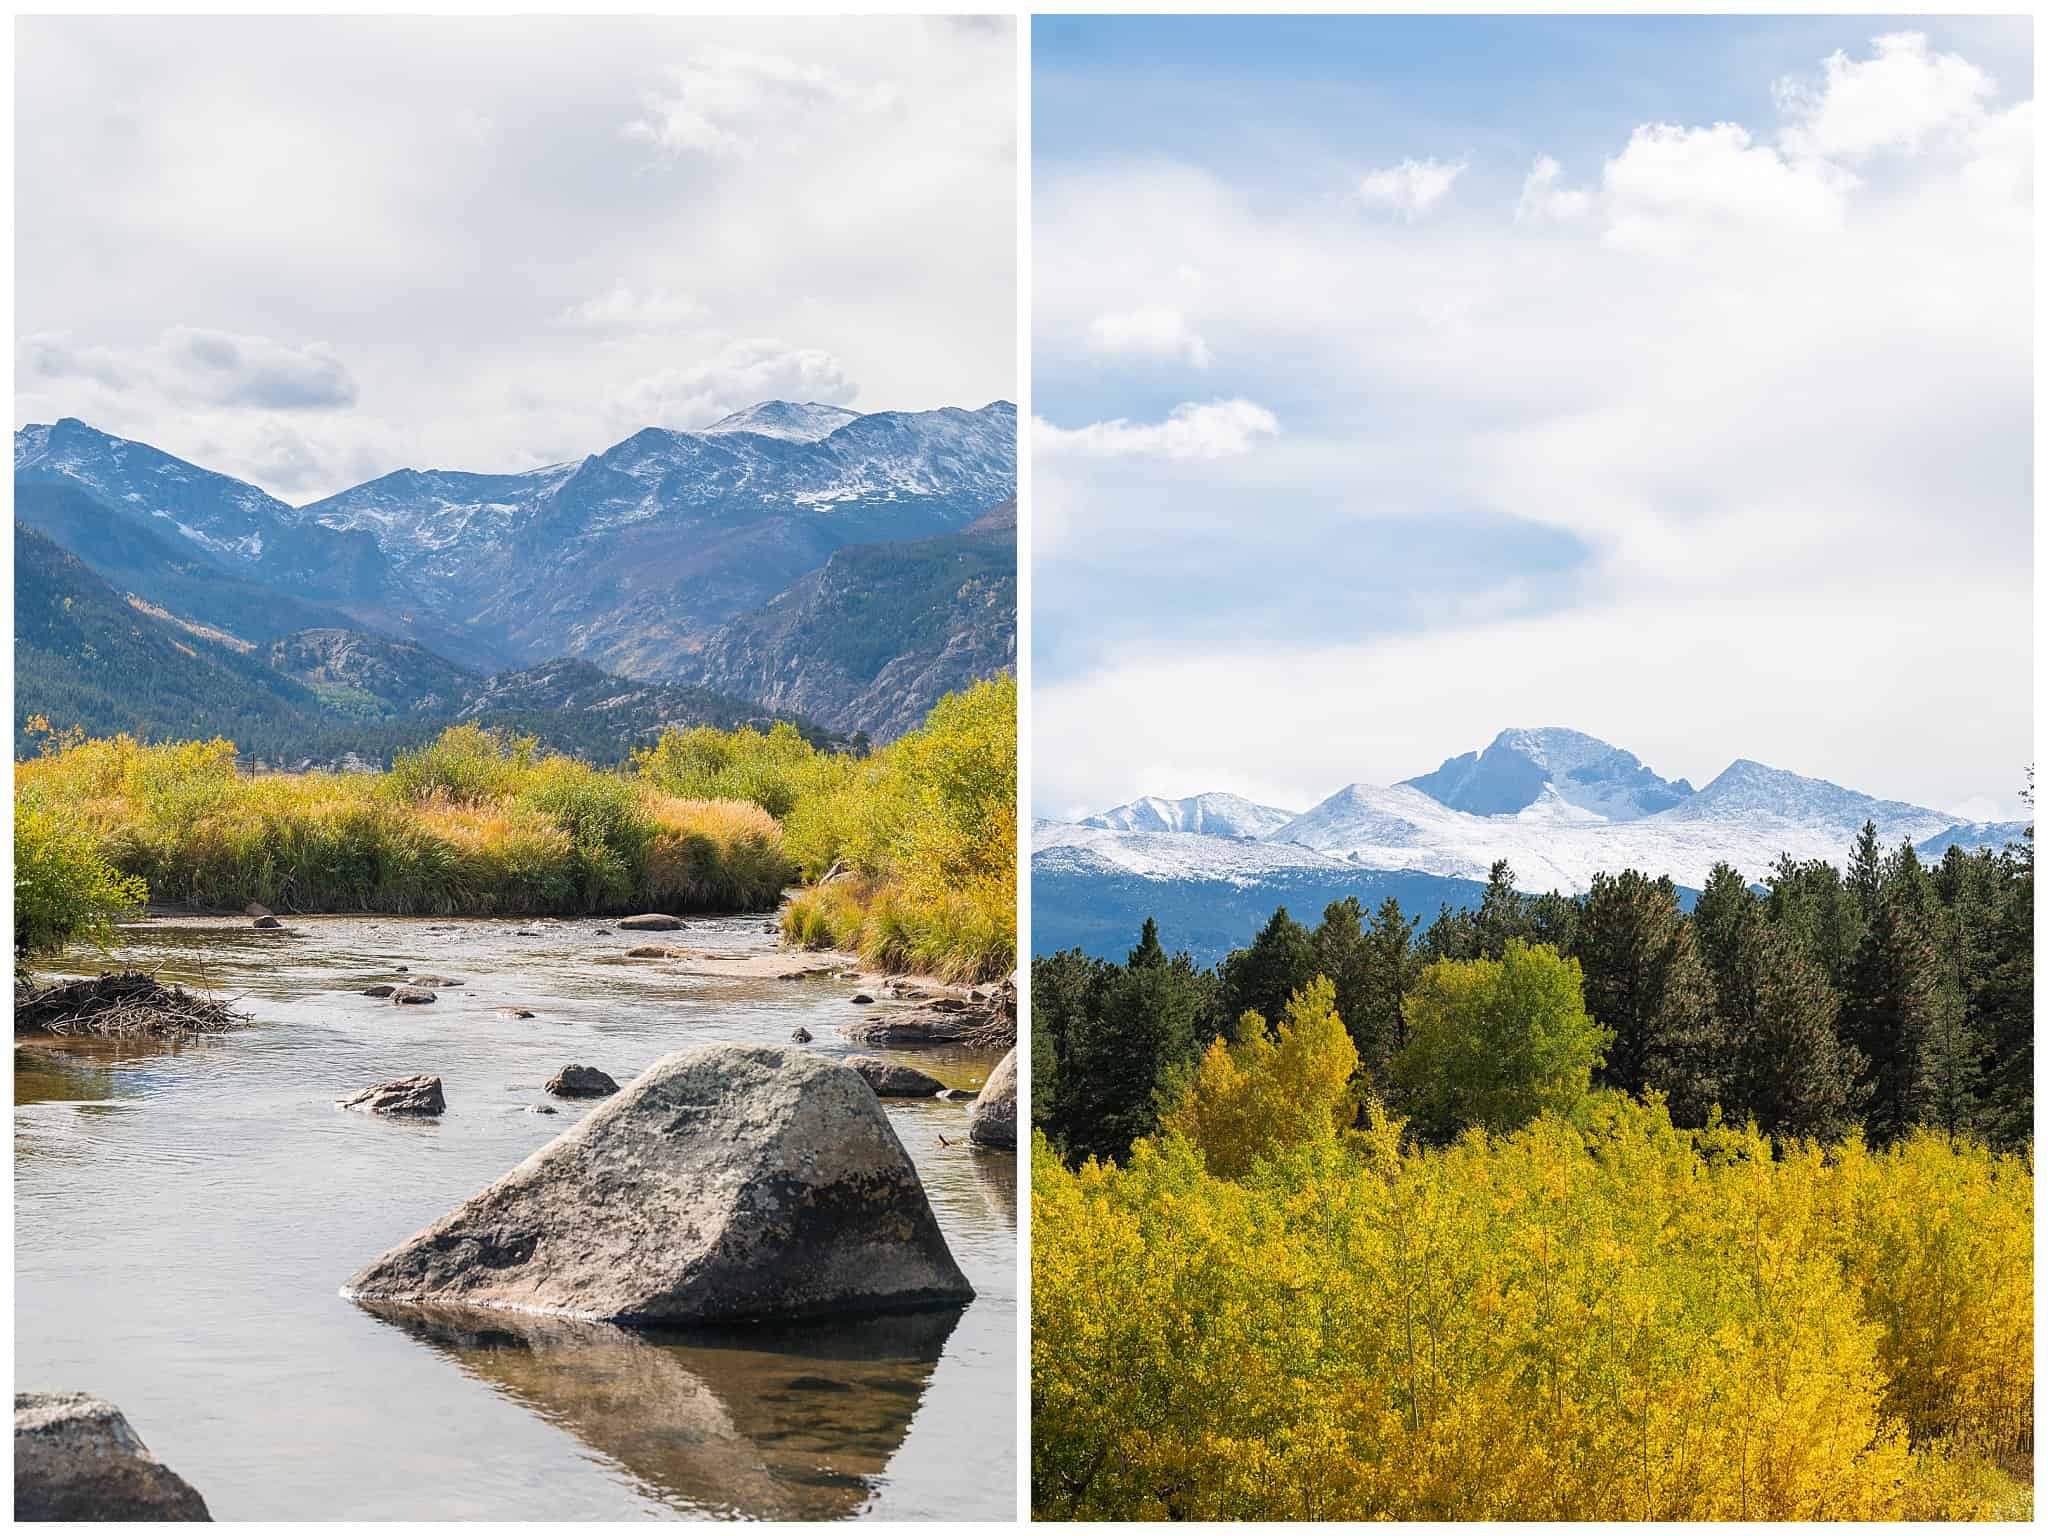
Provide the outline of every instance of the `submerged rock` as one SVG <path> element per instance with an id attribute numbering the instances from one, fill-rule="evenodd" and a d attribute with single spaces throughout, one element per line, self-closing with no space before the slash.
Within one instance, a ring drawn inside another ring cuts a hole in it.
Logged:
<path id="1" fill-rule="evenodd" d="M 1015 1149 L 1017 1142 L 1017 1083 L 1016 1050 L 1013 1046 L 993 1070 L 976 1099 L 969 1116 L 969 1139 L 979 1145 L 1004 1149 Z"/>
<path id="2" fill-rule="evenodd" d="M 845 1027 L 848 1038 L 856 1043 L 905 1046 L 958 1043 L 975 1034 L 985 1021 L 979 1015 L 963 1012 L 937 1012 L 917 1008 L 890 1010 L 868 1017 Z"/>
<path id="3" fill-rule="evenodd" d="M 628 949 L 625 953 L 627 958 L 669 958 L 674 952 L 666 946 L 656 945 L 638 945 Z"/>
<path id="4" fill-rule="evenodd" d="M 210 1521 L 210 1515 L 200 1494 L 150 1452 L 116 1407 L 87 1393 L 17 1393 L 15 1399 L 15 1520 L 20 1521 Z"/>
<path id="5" fill-rule="evenodd" d="M 340 1108 L 379 1114 L 422 1117 L 440 1115 L 446 1108 L 441 1081 L 438 1076 L 417 1075 L 377 1084 L 337 1103 Z"/>
<path id="6" fill-rule="evenodd" d="M 856 993 L 850 998 L 850 1002 L 855 1005 L 868 1005 L 873 1003 L 874 999 L 871 995 L 864 993 Z"/>
<path id="7" fill-rule="evenodd" d="M 267 914 L 254 919 L 252 926 L 257 929 L 267 930 L 280 929 L 284 926 L 276 917 Z"/>
<path id="8" fill-rule="evenodd" d="M 366 997 L 382 999 L 392 997 L 397 989 L 393 984 L 377 984 L 364 989 L 361 994 Z"/>
<path id="9" fill-rule="evenodd" d="M 681 929 L 684 925 L 681 920 L 671 915 L 662 913 L 649 913 L 620 918 L 616 925 L 620 930 L 635 931 L 672 931 Z"/>
<path id="10" fill-rule="evenodd" d="M 937 1079 L 914 1068 L 865 1055 L 855 1055 L 846 1059 L 846 1065 L 860 1075 L 878 1097 L 908 1097 L 913 1098 L 936 1097 L 944 1091 L 944 1085 Z"/>
<path id="11" fill-rule="evenodd" d="M 569 1063 L 545 1084 L 545 1091 L 556 1096 L 566 1098 L 587 1098 L 606 1097 L 619 1092 L 619 1084 L 602 1070 Z"/>
<path id="12" fill-rule="evenodd" d="M 950 1254 L 918 1177 L 872 1090 L 850 1069 L 799 1049 L 729 1046 L 689 1048 L 659 1060 L 621 1093 L 482 1192 L 353 1276 L 344 1291 L 358 1299 L 455 1303 L 646 1324 L 860 1313 L 965 1302 L 973 1291 Z"/>

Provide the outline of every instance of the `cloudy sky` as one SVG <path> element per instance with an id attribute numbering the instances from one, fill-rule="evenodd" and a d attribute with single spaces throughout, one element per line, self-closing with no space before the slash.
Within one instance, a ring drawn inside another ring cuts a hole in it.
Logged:
<path id="1" fill-rule="evenodd" d="M 1039 18 L 1034 24 L 1034 811 L 1064 817 L 1134 797 L 1224 789 L 1299 808 L 1352 781 L 1394 782 L 1513 726 L 1572 725 L 1633 750 L 1659 772 L 1703 784 L 1737 756 L 1970 815 L 2013 814 L 2031 748 L 2031 26 L 2023 21 L 1770 19 Z"/>
<path id="2" fill-rule="evenodd" d="M 510 471 L 584 455 L 647 425 L 693 427 L 762 397 L 797 397 L 868 409 L 978 405 L 1015 395 L 1015 28 L 1008 20 L 368 19 L 24 19 L 17 30 L 17 422 L 72 416 L 250 479 L 297 503 L 401 466 Z"/>

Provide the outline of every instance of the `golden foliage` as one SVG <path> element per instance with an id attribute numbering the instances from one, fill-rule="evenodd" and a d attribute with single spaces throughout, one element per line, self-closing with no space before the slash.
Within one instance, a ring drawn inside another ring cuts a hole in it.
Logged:
<path id="1" fill-rule="evenodd" d="M 1128 1166 L 1065 1167 L 1041 1139 L 1033 1167 L 1033 1488 L 1041 1519 L 1757 1519 L 1973 1518 L 2031 1510 L 2031 1495 L 1994 1467 L 2031 1449 L 2031 1161 L 1921 1134 L 1888 1151 L 1773 1145 L 1750 1130 L 1677 1131 L 1662 1106 L 1605 1092 L 1506 1135 L 1473 1130 L 1446 1148 L 1417 1148 L 1374 1100 L 1364 1130 L 1325 1134 L 1319 1121 L 1264 1135 L 1241 1112 L 1283 1048 L 1270 1042 L 1242 1061 L 1212 1054 L 1162 1138 L 1138 1143 Z"/>
<path id="2" fill-rule="evenodd" d="M 1237 1042 L 1213 1041 L 1175 1105 L 1162 1119 L 1163 1133 L 1181 1135 L 1202 1152 L 1208 1170 L 1224 1178 L 1240 1177 L 1260 1158 L 1293 1145 L 1331 1140 L 1354 1119 L 1356 1105 L 1349 1085 L 1359 1063 L 1356 1050 L 1336 1010 L 1334 985 L 1320 976 L 1308 988 L 1292 996 L 1276 1037 L 1261 1014 L 1249 1010 L 1240 1021 Z"/>
<path id="3" fill-rule="evenodd" d="M 146 880 L 152 901 L 204 909 L 238 909 L 252 900 L 284 910 L 459 914 L 603 911 L 637 906 L 709 911 L 772 905 L 791 872 L 774 819 L 752 804 L 677 799 L 630 775 L 608 772 L 472 726 L 453 729 L 420 751 L 402 755 L 392 772 L 243 776 L 229 741 L 146 746 L 126 736 L 73 742 L 16 765 L 16 815 L 57 817 L 117 871 Z"/>

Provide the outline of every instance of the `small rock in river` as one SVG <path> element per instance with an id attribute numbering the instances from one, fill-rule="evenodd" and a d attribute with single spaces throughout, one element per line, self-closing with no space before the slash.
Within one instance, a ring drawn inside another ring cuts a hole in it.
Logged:
<path id="1" fill-rule="evenodd" d="M 521 1008 L 508 1008 L 500 1010 L 502 1015 L 516 1019 L 530 1019 L 536 1016 L 532 1010 Z"/>
<path id="2" fill-rule="evenodd" d="M 340 1108 L 379 1114 L 420 1117 L 441 1115 L 446 1106 L 439 1076 L 416 1075 L 377 1084 L 337 1103 Z"/>
<path id="3" fill-rule="evenodd" d="M 889 1062 L 867 1055 L 854 1055 L 846 1059 L 845 1065 L 857 1072 L 879 1097 L 931 1098 L 944 1092 L 944 1086 L 938 1079 L 909 1066 Z"/>
<path id="4" fill-rule="evenodd" d="M 666 913 L 646 913 L 627 917 L 619 920 L 617 925 L 621 930 L 638 931 L 671 931 L 681 929 L 684 925 L 680 919 Z"/>
<path id="5" fill-rule="evenodd" d="M 275 916 L 265 915 L 254 920 L 253 928 L 268 930 L 283 928 L 282 924 Z"/>
<path id="6" fill-rule="evenodd" d="M 617 1082 L 602 1070 L 571 1064 L 562 1068 L 545 1086 L 548 1093 L 565 1098 L 584 1098 L 607 1097 L 620 1091 Z"/>
<path id="7" fill-rule="evenodd" d="M 392 992 L 391 999 L 394 1004 L 428 1004 L 436 1001 L 436 994 L 427 988 L 419 986 L 400 986 Z"/>
<path id="8" fill-rule="evenodd" d="M 543 1103 L 534 1103 L 525 1106 L 525 1113 L 537 1115 L 555 1115 L 560 1113 L 555 1106 Z"/>
<path id="9" fill-rule="evenodd" d="M 372 998 L 387 998 L 392 996 L 397 989 L 391 984 L 377 984 L 364 989 L 361 995 Z"/>
<path id="10" fill-rule="evenodd" d="M 800 1025 L 792 1031 L 791 1039 L 798 1043 L 810 1043 L 814 1037 L 808 1029 Z"/>
<path id="11" fill-rule="evenodd" d="M 639 945 L 628 949 L 625 953 L 627 958 L 637 958 L 648 959 L 669 957 L 672 952 L 668 947 L 657 945 Z"/>
<path id="12" fill-rule="evenodd" d="M 850 1002 L 856 1005 L 871 1005 L 875 1000 L 871 995 L 864 993 L 856 993 L 850 998 Z"/>

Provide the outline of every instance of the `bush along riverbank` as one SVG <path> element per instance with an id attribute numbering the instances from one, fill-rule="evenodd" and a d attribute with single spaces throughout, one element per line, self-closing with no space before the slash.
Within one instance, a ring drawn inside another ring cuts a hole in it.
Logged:
<path id="1" fill-rule="evenodd" d="M 962 983 L 1007 976 L 1016 965 L 1016 683 L 1000 676 L 940 700 L 920 729 L 863 758 L 820 752 L 787 726 L 766 734 L 705 729 L 671 733 L 635 760 L 645 780 L 678 797 L 742 795 L 781 817 L 785 850 L 808 885 L 784 908 L 783 933 L 800 947 L 852 949 L 877 970 L 919 972 Z"/>
<path id="2" fill-rule="evenodd" d="M 812 882 L 784 910 L 784 936 L 801 947 L 853 949 L 873 967 L 972 982 L 1005 976 L 1015 967 L 1016 697 L 1014 680 L 1002 677 L 941 700 L 921 729 L 868 756 L 821 751 L 792 728 L 670 731 L 624 770 L 602 770 L 503 733 L 465 725 L 396 760 L 390 771 L 244 776 L 227 740 L 157 745 L 44 732 L 44 751 L 16 765 L 16 968 L 80 940 L 100 941 L 145 903 L 196 909 L 465 916 L 765 910 L 793 880 Z"/>
<path id="3" fill-rule="evenodd" d="M 46 952 L 132 910 L 142 896 L 157 904 L 231 911 L 253 902 L 282 910 L 427 915 L 571 914 L 653 907 L 682 911 L 771 908 L 794 871 L 773 816 L 742 800 L 680 800 L 637 778 L 538 751 L 534 743 L 464 725 L 398 760 L 390 772 L 250 777 L 238 774 L 235 748 L 226 741 L 147 746 L 127 737 L 64 742 L 16 768 L 17 900 L 23 870 L 37 870 L 63 894 L 40 895 L 30 932 L 17 921 L 17 954 Z"/>

